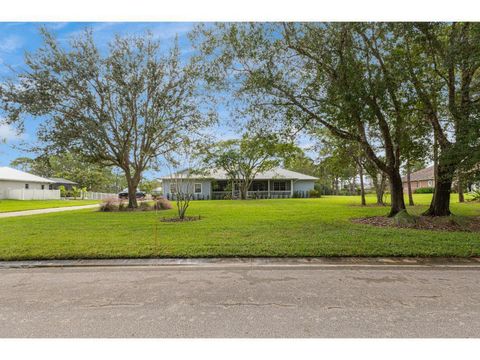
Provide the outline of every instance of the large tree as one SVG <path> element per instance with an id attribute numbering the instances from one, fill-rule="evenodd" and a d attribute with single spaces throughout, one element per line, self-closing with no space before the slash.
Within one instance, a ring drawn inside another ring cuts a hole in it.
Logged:
<path id="1" fill-rule="evenodd" d="M 335 136 L 359 144 L 370 161 L 388 176 L 391 192 L 390 217 L 405 209 L 402 181 L 400 173 L 401 161 L 401 147 L 407 134 L 403 131 L 407 113 L 412 110 L 408 97 L 408 84 L 399 63 L 397 47 L 401 45 L 392 40 L 390 24 L 293 23 L 283 24 L 221 24 L 214 28 L 208 26 L 198 30 L 192 35 L 204 55 L 210 58 L 208 77 L 213 84 L 224 78 L 223 84 L 232 85 L 241 102 L 257 121 L 264 119 L 264 124 L 274 131 L 285 130 L 296 132 L 303 130 L 316 131 L 320 128 L 326 128 Z M 282 125 L 274 129 L 271 124 L 275 122 Z"/>
<path id="2" fill-rule="evenodd" d="M 100 49 L 95 43 L 92 32 L 87 30 L 81 35 L 71 40 L 69 46 L 63 46 L 46 29 L 42 29 L 43 44 L 36 52 L 26 54 L 25 59 L 26 70 L 19 73 L 11 81 L 1 84 L 0 90 L 1 100 L 9 122 L 19 122 L 25 114 L 47 118 L 40 130 L 39 137 L 49 147 L 71 150 L 92 163 L 119 167 L 125 175 L 129 192 L 129 207 L 137 207 L 136 189 L 142 177 L 142 173 L 163 155 L 172 153 L 183 138 L 204 125 L 208 119 L 201 107 L 201 98 L 198 85 L 199 73 L 194 61 L 183 60 L 176 45 L 166 51 L 161 50 L 159 42 L 150 35 L 121 37 L 117 36 L 110 42 L 107 50 Z"/>
<path id="3" fill-rule="evenodd" d="M 438 160 L 436 161 L 435 192 L 429 208 L 424 214 L 432 216 L 445 216 L 450 214 L 450 197 L 454 175 L 470 171 L 475 168 L 480 158 L 480 99 L 478 95 L 480 88 L 480 24 L 474 23 L 417 23 L 419 24 L 398 25 L 404 32 L 398 31 L 397 38 L 405 44 L 403 64 L 423 108 L 425 121 L 431 126 L 435 136 L 435 146 L 438 146 Z"/>
<path id="4" fill-rule="evenodd" d="M 241 199 L 246 199 L 250 187 L 257 174 L 270 170 L 279 165 L 288 152 L 294 151 L 294 146 L 290 144 L 282 142 L 277 136 L 271 134 L 267 135 L 261 134 L 252 135 L 248 134 L 244 134 L 241 139 L 237 139 L 222 141 L 211 147 L 207 151 L 205 162 L 225 171 L 228 177 L 236 187 L 238 187 Z"/>
<path id="5" fill-rule="evenodd" d="M 292 151 L 288 153 L 286 157 L 282 161 L 284 168 L 301 173 L 313 176 L 317 176 L 318 168 L 314 161 L 310 157 L 306 155 L 303 149 L 297 146 L 292 146 Z"/>

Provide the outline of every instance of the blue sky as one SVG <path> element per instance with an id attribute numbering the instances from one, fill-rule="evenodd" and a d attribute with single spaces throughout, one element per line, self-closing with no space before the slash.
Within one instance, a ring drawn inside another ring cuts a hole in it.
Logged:
<path id="1" fill-rule="evenodd" d="M 21 69 L 24 65 L 23 59 L 26 51 L 33 51 L 41 45 L 39 27 L 45 26 L 55 33 L 60 42 L 66 42 L 70 37 L 74 36 L 87 27 L 92 28 L 96 42 L 101 47 L 107 45 L 109 40 L 116 34 L 141 34 L 148 30 L 161 41 L 165 42 L 166 47 L 170 46 L 176 35 L 182 55 L 188 55 L 192 49 L 187 37 L 188 32 L 193 28 L 194 23 L 175 22 L 149 23 L 128 22 L 124 23 L 117 22 L 87 23 L 74 22 L 76 23 L 0 23 L 0 80 L 12 75 L 10 67 Z M 0 166 L 8 166 L 11 161 L 20 156 L 34 157 L 34 154 L 24 151 L 28 146 L 36 141 L 36 129 L 41 119 L 27 119 L 24 133 L 19 135 L 10 127 L 0 125 L 0 138 L 7 138 L 7 144 L 0 144 Z M 225 125 L 228 121 L 228 112 L 220 110 L 219 115 L 220 125 L 215 130 L 216 136 L 220 138 L 233 138 L 237 132 Z"/>
<path id="2" fill-rule="evenodd" d="M 45 26 L 55 33 L 58 39 L 63 42 L 76 35 L 87 27 L 92 27 L 97 44 L 101 47 L 106 46 L 111 38 L 116 34 L 141 34 L 148 30 L 161 41 L 165 42 L 166 47 L 170 46 L 177 35 L 181 53 L 187 55 L 192 50 L 186 34 L 191 30 L 194 24 L 177 22 L 165 23 L 129 23 L 110 22 L 108 23 L 0 23 L 0 78 L 10 77 L 12 73 L 10 67 L 21 69 L 24 65 L 23 59 L 25 51 L 33 51 L 41 45 L 38 27 Z M 14 129 L 5 125 L 0 125 L 0 138 L 7 138 L 7 144 L 0 144 L 0 166 L 8 166 L 11 161 L 20 156 L 34 156 L 34 154 L 21 150 L 29 147 L 27 145 L 36 141 L 36 129 L 41 120 L 31 118 L 26 120 L 25 133 L 18 135 Z M 231 131 L 222 126 L 219 130 L 220 136 L 228 137 Z"/>

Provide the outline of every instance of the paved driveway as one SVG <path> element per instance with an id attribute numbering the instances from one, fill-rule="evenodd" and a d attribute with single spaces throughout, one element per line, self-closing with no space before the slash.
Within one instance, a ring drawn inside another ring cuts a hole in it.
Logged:
<path id="1" fill-rule="evenodd" d="M 14 212 L 10 212 L 0 213 L 0 218 L 4 218 L 24 216 L 43 214 L 59 212 L 68 211 L 79 210 L 92 208 L 97 208 L 100 204 L 95 204 L 91 205 L 87 205 L 75 206 L 65 207 L 51 208 L 31 210 L 18 211 Z"/>
<path id="2" fill-rule="evenodd" d="M 403 268 L 399 267 L 303 268 L 270 268 L 188 267 L 111 267 L 0 269 L 0 337 L 478 337 L 480 333 L 480 268 Z"/>

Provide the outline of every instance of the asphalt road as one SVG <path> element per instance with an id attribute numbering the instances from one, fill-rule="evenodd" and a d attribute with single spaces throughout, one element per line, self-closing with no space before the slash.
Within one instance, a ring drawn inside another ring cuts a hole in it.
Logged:
<path id="1" fill-rule="evenodd" d="M 480 333 L 480 268 L 446 268 L 354 267 L 346 268 L 280 268 L 178 267 L 112 267 L 0 269 L 0 337 L 478 337 Z"/>

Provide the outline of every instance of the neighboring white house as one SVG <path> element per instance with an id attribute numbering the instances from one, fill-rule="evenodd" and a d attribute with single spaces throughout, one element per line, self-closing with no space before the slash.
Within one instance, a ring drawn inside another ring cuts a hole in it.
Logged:
<path id="1" fill-rule="evenodd" d="M 60 191 L 50 189 L 55 182 L 49 179 L 43 178 L 32 174 L 8 167 L 0 167 L 0 199 L 36 200 L 41 200 L 60 199 Z"/>
<path id="2" fill-rule="evenodd" d="M 248 192 L 248 197 L 263 198 L 309 197 L 309 191 L 314 189 L 314 183 L 319 178 L 280 168 L 274 168 L 274 169 L 258 174 L 253 181 Z M 201 175 L 189 176 L 189 182 L 186 181 L 184 172 L 182 172 L 161 178 L 163 191 L 164 195 L 169 198 L 173 198 L 180 181 L 182 182 L 184 187 L 188 187 L 188 192 L 194 193 L 194 199 L 223 199 L 233 197 L 237 197 L 239 194 L 238 188 L 234 188 L 225 171 L 221 170 L 210 170 Z"/>

